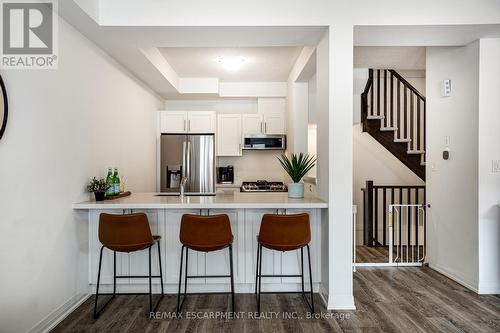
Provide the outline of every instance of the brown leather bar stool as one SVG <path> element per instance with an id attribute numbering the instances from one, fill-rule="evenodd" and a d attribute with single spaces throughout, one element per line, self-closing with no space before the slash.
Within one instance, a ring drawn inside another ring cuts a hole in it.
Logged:
<path id="1" fill-rule="evenodd" d="M 187 280 L 195 278 L 230 278 L 231 284 L 232 312 L 235 312 L 234 291 L 233 260 L 232 247 L 233 237 L 229 218 L 226 214 L 207 216 L 184 214 L 181 219 L 180 234 L 180 242 L 182 243 L 180 267 L 177 306 L 177 312 L 180 312 L 187 295 Z M 188 250 L 192 250 L 202 252 L 211 252 L 220 250 L 229 248 L 229 257 L 230 275 L 216 275 L 194 276 L 188 275 Z M 180 299 L 184 249 L 186 250 L 185 269 L 184 296 L 181 303 Z"/>
<path id="2" fill-rule="evenodd" d="M 102 244 L 100 253 L 95 302 L 94 311 L 94 318 L 97 318 L 100 313 L 110 302 L 116 294 L 116 278 L 149 278 L 149 306 L 150 312 L 153 312 L 158 306 L 164 295 L 161 260 L 160 241 L 161 236 L 152 235 L 146 213 L 142 213 L 118 215 L 102 213 L 99 220 L 99 239 Z M 149 275 L 143 276 L 116 276 L 116 252 L 134 252 L 146 249 L 149 251 Z M 107 248 L 113 252 L 113 294 L 100 294 L 103 295 L 113 295 L 97 312 L 102 257 L 104 248 Z M 159 275 L 152 275 L 151 270 L 151 249 L 156 243 L 158 247 L 159 271 Z M 160 278 L 161 286 L 161 295 L 153 310 L 152 299 L 152 278 Z"/>
<path id="3" fill-rule="evenodd" d="M 301 277 L 302 291 L 300 292 L 313 313 L 314 309 L 311 262 L 309 243 L 311 239 L 310 223 L 308 214 L 303 214 L 285 215 L 265 214 L 262 218 L 259 234 L 257 236 L 257 253 L 256 276 L 255 293 L 257 296 L 257 312 L 260 312 L 261 286 L 262 277 Z M 291 251 L 300 249 L 301 255 L 301 275 L 267 275 L 262 274 L 262 257 L 263 247 L 271 250 L 282 251 Z M 306 247 L 308 253 L 310 292 L 311 303 L 307 299 L 304 287 L 304 263 L 303 248 Z M 264 292 L 268 294 L 273 292 Z"/>

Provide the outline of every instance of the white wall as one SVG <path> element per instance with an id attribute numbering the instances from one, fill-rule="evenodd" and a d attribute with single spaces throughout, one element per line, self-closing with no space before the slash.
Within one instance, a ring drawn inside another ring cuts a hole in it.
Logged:
<path id="1" fill-rule="evenodd" d="M 294 153 L 307 152 L 308 123 L 309 109 L 309 79 L 302 76 L 310 76 L 314 75 L 314 67 L 310 64 L 314 63 L 313 57 L 316 57 L 315 51 L 315 47 L 304 47 L 297 59 L 289 75 L 287 83 L 287 147 L 288 153 Z"/>
<path id="2" fill-rule="evenodd" d="M 498 87 L 500 87 L 500 39 L 481 39 L 479 49 L 480 54 L 479 61 L 479 162 L 478 170 L 479 174 L 479 284 L 479 293 L 500 293 L 500 207 L 496 206 L 500 203 L 500 173 L 492 173 L 492 160 L 500 160 L 500 151 L 499 147 L 500 141 L 500 100 L 498 96 Z"/>
<path id="3" fill-rule="evenodd" d="M 320 153 L 317 158 L 317 184 L 316 192 L 319 198 L 328 201 L 329 195 L 329 103 L 329 59 L 330 55 L 329 40 L 329 32 L 326 32 L 323 38 L 317 46 L 316 54 L 317 60 L 316 87 L 316 91 L 315 95 L 316 99 L 314 117 L 317 123 L 317 149 Z M 330 250 L 329 246 L 330 240 L 329 230 L 330 218 L 329 209 L 327 210 L 322 210 L 322 254 L 321 258 L 322 262 L 322 273 L 321 282 L 323 289 L 323 296 L 326 297 L 326 302 L 329 302 L 330 280 L 329 264 L 330 262 Z"/>
<path id="4" fill-rule="evenodd" d="M 197 100 L 193 99 L 179 100 L 165 100 L 165 110 L 183 110 L 187 111 L 196 110 L 206 111 L 208 110 L 220 113 L 257 113 L 257 98 L 249 98 L 247 99 L 205 99 Z"/>
<path id="5" fill-rule="evenodd" d="M 479 43 L 475 42 L 463 47 L 435 47 L 427 48 L 426 98 L 427 102 L 427 197 L 431 207 L 427 210 L 428 236 L 428 259 L 431 266 L 476 290 L 478 286 L 478 112 L 478 85 Z M 451 97 L 440 97 L 441 82 L 445 79 L 452 79 L 453 92 Z M 445 147 L 445 135 L 450 137 L 450 159 L 446 161 L 442 159 L 442 152 Z"/>
<path id="6" fill-rule="evenodd" d="M 72 211 L 72 203 L 88 199 L 89 195 L 84 192 L 84 184 L 93 176 L 104 176 L 107 166 L 117 166 L 128 179 L 129 188 L 133 191 L 153 191 L 155 187 L 155 110 L 161 108 L 161 101 L 126 74 L 108 57 L 61 19 L 59 25 L 59 70 L 16 70 L 2 71 L 9 98 L 9 119 L 4 137 L 0 141 L 0 222 L 0 260 L 2 267 L 0 314 L 1 332 L 25 332 L 44 319 L 76 301 L 88 291 L 88 228 L 85 215 Z"/>
<path id="7" fill-rule="evenodd" d="M 289 182 L 285 178 L 285 174 L 277 158 L 280 154 L 280 152 L 266 151 L 255 151 L 249 150 L 243 152 L 243 156 L 239 157 L 218 157 L 218 165 L 221 166 L 233 165 L 234 167 L 235 184 L 239 184 L 243 181 L 250 181 L 263 180 Z"/>
<path id="8" fill-rule="evenodd" d="M 354 203 L 357 207 L 358 213 L 356 219 L 356 244 L 363 245 L 363 194 L 361 189 L 366 187 L 366 181 L 373 180 L 375 184 L 382 185 L 426 185 L 423 181 L 371 136 L 370 134 L 362 132 L 361 124 L 355 124 L 353 127 L 353 193 Z"/>

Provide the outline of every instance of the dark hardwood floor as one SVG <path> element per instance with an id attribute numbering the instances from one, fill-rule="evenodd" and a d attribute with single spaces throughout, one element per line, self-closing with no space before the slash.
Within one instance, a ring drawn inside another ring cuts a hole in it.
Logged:
<path id="1" fill-rule="evenodd" d="M 89 299 L 56 327 L 53 332 L 237 332 L 394 332 L 500 332 L 500 296 L 480 296 L 427 267 L 421 268 L 360 268 L 354 275 L 354 292 L 357 311 L 328 312 L 317 294 L 315 300 L 318 315 L 322 314 L 323 318 L 307 319 L 306 314 L 308 310 L 300 295 L 290 294 L 269 294 L 263 295 L 262 311 L 268 316 L 273 312 L 278 312 L 278 318 L 252 319 L 247 312 L 255 312 L 255 299 L 253 294 L 236 294 L 237 311 L 243 311 L 246 317 L 238 319 L 202 318 L 186 319 L 186 311 L 197 311 L 200 316 L 207 316 L 212 313 L 230 311 L 230 298 L 226 295 L 203 295 L 189 296 L 184 305 L 184 318 L 170 319 L 149 319 L 147 313 L 148 301 L 146 296 L 117 296 L 97 320 L 92 319 L 93 297 Z M 169 313 L 175 310 L 176 298 L 173 294 L 164 298 L 158 311 Z M 283 318 L 283 312 L 291 311 L 296 317 L 289 319 Z"/>
<path id="2" fill-rule="evenodd" d="M 381 247 L 374 247 L 362 246 L 358 245 L 356 248 L 356 263 L 387 263 L 389 251 L 387 247 L 379 246 Z M 416 246 L 412 247 L 408 247 L 408 253 L 405 246 L 397 249 L 395 247 L 393 250 L 393 258 L 399 258 L 402 262 L 411 261 L 416 261 L 416 258 L 423 257 L 423 248 L 421 245 L 417 250 Z"/>

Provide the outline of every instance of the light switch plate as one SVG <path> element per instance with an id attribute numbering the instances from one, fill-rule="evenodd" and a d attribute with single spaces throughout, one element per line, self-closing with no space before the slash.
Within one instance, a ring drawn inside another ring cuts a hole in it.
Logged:
<path id="1" fill-rule="evenodd" d="M 452 90 L 451 84 L 451 80 L 450 79 L 446 79 L 442 81 L 441 92 L 441 96 L 443 97 L 447 97 L 451 96 Z"/>
<path id="2" fill-rule="evenodd" d="M 500 173 L 500 160 L 493 160 L 492 163 L 492 172 L 495 173 Z"/>

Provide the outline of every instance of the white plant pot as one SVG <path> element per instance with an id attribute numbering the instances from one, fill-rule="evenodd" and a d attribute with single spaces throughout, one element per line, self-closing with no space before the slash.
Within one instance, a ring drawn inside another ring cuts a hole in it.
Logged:
<path id="1" fill-rule="evenodd" d="M 304 184 L 302 183 L 289 183 L 288 186 L 288 197 L 291 198 L 303 198 L 304 196 Z"/>

